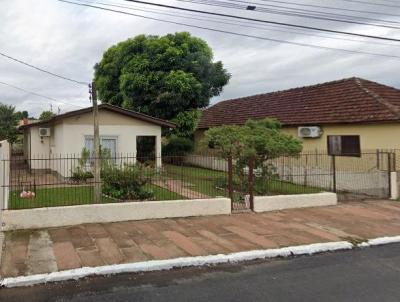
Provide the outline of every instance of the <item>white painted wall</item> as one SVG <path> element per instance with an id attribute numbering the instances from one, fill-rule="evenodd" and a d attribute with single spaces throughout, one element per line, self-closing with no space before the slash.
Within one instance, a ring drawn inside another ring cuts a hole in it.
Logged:
<path id="1" fill-rule="evenodd" d="M 5 141 L 0 141 L 0 209 L 7 209 L 8 207 L 9 192 L 10 162 L 10 157 L 11 147 L 7 140 L 3 140 Z M 0 214 L 0 226 L 1 224 L 1 216 Z"/>
<path id="2" fill-rule="evenodd" d="M 164 201 L 135 202 L 104 204 L 81 205 L 77 206 L 59 207 L 43 208 L 20 210 L 11 210 L 3 211 L 3 231 L 22 229 L 30 229 L 76 225 L 87 223 L 105 223 L 122 221 L 152 219 L 213 215 L 224 215 L 231 213 L 231 203 L 229 198 L 214 198 L 212 199 L 184 200 Z"/>
<path id="3" fill-rule="evenodd" d="M 313 207 L 326 206 L 332 206 L 337 204 L 337 196 L 335 193 L 323 192 L 325 193 L 306 194 L 288 195 L 266 196 L 254 196 L 254 212 L 260 212 L 271 211 L 288 209 L 295 208 Z"/>
<path id="4" fill-rule="evenodd" d="M 32 127 L 25 131 L 30 133 L 30 140 L 31 144 L 29 157 L 33 158 L 30 162 L 31 168 L 36 169 L 51 169 L 58 172 L 63 176 L 70 176 L 72 171 L 77 164 L 77 160 L 72 160 L 71 158 L 79 158 L 85 145 L 85 136 L 93 136 L 93 119 L 92 112 L 67 118 L 62 121 L 54 125 L 50 125 L 51 131 L 51 136 L 42 138 L 39 135 L 39 127 Z M 161 126 L 135 119 L 122 115 L 104 110 L 99 111 L 100 132 L 100 136 L 109 136 L 117 138 L 117 152 L 125 156 L 129 154 L 132 157 L 136 156 L 136 136 L 156 136 L 156 144 L 157 166 L 161 167 Z M 61 161 L 57 159 L 65 158 Z M 40 158 L 46 160 L 36 160 Z"/>

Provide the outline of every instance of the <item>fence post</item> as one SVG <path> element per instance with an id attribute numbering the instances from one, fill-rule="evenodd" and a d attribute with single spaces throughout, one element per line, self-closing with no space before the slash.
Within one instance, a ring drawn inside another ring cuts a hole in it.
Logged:
<path id="1" fill-rule="evenodd" d="M 228 158 L 228 183 L 229 197 L 231 200 L 231 208 L 233 211 L 233 204 L 234 200 L 233 191 L 233 160 L 232 155 L 229 155 Z"/>
<path id="2" fill-rule="evenodd" d="M 392 165 L 391 167 L 392 160 L 391 153 L 389 152 L 387 152 L 387 162 L 388 180 L 388 194 L 390 198 L 392 191 L 392 174 L 391 176 L 392 169 Z"/>
<path id="3" fill-rule="evenodd" d="M 332 173 L 333 179 L 333 192 L 337 193 L 337 185 L 336 180 L 337 182 L 336 175 L 336 156 L 334 155 L 332 155 L 332 169 L 333 175 Z"/>
<path id="4" fill-rule="evenodd" d="M 248 175 L 248 190 L 249 196 L 250 208 L 253 212 L 254 208 L 254 162 L 255 160 L 252 156 L 249 160 L 248 167 L 249 168 Z"/>

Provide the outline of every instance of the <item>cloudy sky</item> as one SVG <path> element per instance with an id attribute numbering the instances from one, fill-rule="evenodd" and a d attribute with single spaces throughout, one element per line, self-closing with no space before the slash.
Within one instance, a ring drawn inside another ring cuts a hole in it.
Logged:
<path id="1" fill-rule="evenodd" d="M 312 48 L 220 33 L 175 24 L 171 24 L 60 2 L 56 0 L 0 0 L 0 52 L 4 53 L 56 73 L 88 83 L 93 75 L 93 65 L 100 60 L 104 51 L 113 44 L 139 34 L 163 34 L 179 31 L 187 31 L 206 40 L 213 49 L 216 60 L 221 60 L 233 77 L 221 95 L 213 99 L 212 103 L 232 98 L 311 84 L 353 76 L 362 77 L 400 88 L 400 42 L 383 41 L 318 32 L 310 36 L 310 31 L 245 22 L 238 25 L 238 21 L 161 9 L 120 0 L 97 0 L 95 5 L 106 4 L 128 6 L 133 9 L 107 6 L 112 9 L 153 17 L 261 37 L 356 51 L 399 56 L 395 58 Z M 365 0 L 368 4 L 347 0 L 285 0 L 281 1 L 301 4 L 329 6 L 348 10 L 330 10 L 306 6 L 283 4 L 278 1 L 253 0 L 245 1 L 222 0 L 209 2 L 238 5 L 244 2 L 258 3 L 267 9 L 318 10 L 332 17 L 332 13 L 357 16 L 350 19 L 359 22 L 378 23 L 385 26 L 366 26 L 267 13 L 189 3 L 173 0 L 148 0 L 153 2 L 269 20 L 400 39 L 400 29 L 400 4 L 396 6 L 396 1 L 382 0 Z M 32 91 L 57 100 L 53 101 L 26 93 L 0 84 L 0 102 L 16 105 L 17 110 L 27 110 L 34 116 L 45 110 L 49 110 L 51 104 L 54 111 L 67 111 L 90 105 L 86 87 L 49 76 L 0 56 L 0 81 Z M 269 5 L 285 6 L 288 8 L 266 7 Z M 361 10 L 375 13 L 360 13 Z"/>

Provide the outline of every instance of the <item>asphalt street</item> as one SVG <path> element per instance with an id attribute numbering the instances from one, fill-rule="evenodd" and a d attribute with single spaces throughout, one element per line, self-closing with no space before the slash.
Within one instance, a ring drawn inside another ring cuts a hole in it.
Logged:
<path id="1" fill-rule="evenodd" d="M 324 301 L 381 302 L 400 301 L 400 244 L 371 248 L 294 258 L 201 268 L 195 268 L 140 274 L 130 274 L 93 278 L 77 281 L 23 288 L 0 289 L 0 301 L 58 301 L 83 301 L 144 301 L 148 302 L 155 301 L 208 301 L 292 301 L 301 302 Z"/>

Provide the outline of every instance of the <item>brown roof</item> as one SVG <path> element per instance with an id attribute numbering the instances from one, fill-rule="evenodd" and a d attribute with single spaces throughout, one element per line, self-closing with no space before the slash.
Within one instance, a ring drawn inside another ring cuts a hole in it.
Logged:
<path id="1" fill-rule="evenodd" d="M 309 86 L 229 100 L 220 102 L 203 111 L 202 117 L 197 128 L 202 129 L 216 126 L 234 124 L 243 124 L 249 119 L 261 119 L 269 117 L 278 119 L 284 125 L 289 126 L 320 124 L 370 123 L 396 121 L 400 121 L 400 90 L 371 81 L 353 77 L 346 79 Z"/>
<path id="2" fill-rule="evenodd" d="M 177 126 L 173 123 L 162 119 L 157 118 L 144 114 L 130 110 L 125 109 L 115 106 L 108 104 L 102 104 L 98 106 L 99 110 L 107 110 L 140 120 L 166 127 L 173 127 Z M 82 114 L 92 112 L 92 107 L 89 107 L 81 109 L 75 111 L 71 111 L 63 114 L 57 115 L 48 120 L 44 121 L 37 122 L 25 125 L 20 126 L 19 129 L 25 129 L 34 126 L 46 125 L 61 119 Z"/>

